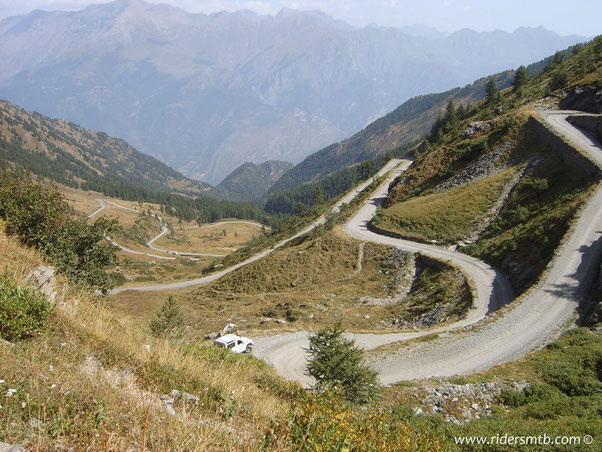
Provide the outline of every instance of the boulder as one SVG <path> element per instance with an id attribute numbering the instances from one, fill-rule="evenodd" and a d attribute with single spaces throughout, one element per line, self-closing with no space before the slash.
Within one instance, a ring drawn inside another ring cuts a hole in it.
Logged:
<path id="1" fill-rule="evenodd" d="M 20 445 L 19 444 L 15 445 L 7 444 L 9 443 L 0 442 L 0 452 L 26 452 L 26 450 Z"/>
<path id="2" fill-rule="evenodd" d="M 59 297 L 56 280 L 54 275 L 55 271 L 54 267 L 48 266 L 39 266 L 29 273 L 24 279 L 24 283 L 33 287 L 40 293 L 44 294 L 50 302 L 56 303 L 57 301 L 61 301 L 62 297 Z"/>
<path id="3" fill-rule="evenodd" d="M 221 336 L 228 334 L 229 334 L 236 332 L 238 330 L 238 326 L 236 325 L 237 324 L 229 323 L 221 330 L 220 335 Z"/>

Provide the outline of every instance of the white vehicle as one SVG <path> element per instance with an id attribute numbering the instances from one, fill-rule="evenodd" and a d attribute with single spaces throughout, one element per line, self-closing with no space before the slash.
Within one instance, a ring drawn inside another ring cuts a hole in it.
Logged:
<path id="1" fill-rule="evenodd" d="M 222 348 L 226 348 L 230 350 L 235 353 L 252 353 L 253 342 L 251 339 L 237 335 L 233 334 L 227 334 L 219 338 L 214 341 L 214 345 Z"/>

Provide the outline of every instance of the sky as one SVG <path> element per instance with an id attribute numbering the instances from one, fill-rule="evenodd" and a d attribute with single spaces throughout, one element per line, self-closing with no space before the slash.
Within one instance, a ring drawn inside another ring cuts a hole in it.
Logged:
<path id="1" fill-rule="evenodd" d="M 496 29 L 512 31 L 521 26 L 543 26 L 562 35 L 575 34 L 583 36 L 594 36 L 602 33 L 602 0 L 146 0 L 152 3 L 167 3 L 191 12 L 209 13 L 247 9 L 263 14 L 275 14 L 283 8 L 306 10 L 319 9 L 333 17 L 357 26 L 373 24 L 385 26 L 401 26 L 417 24 L 425 24 L 443 31 L 454 31 L 464 28 L 471 28 L 478 31 L 490 31 Z M 54 10 L 79 10 L 92 3 L 106 3 L 110 0 L 0 0 L 0 18 L 27 13 L 33 9 Z"/>

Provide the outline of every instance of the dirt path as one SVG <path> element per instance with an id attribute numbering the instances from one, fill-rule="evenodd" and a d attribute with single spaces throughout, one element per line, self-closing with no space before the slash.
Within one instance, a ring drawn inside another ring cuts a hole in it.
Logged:
<path id="1" fill-rule="evenodd" d="M 155 215 L 162 227 L 161 232 L 147 242 L 146 245 L 151 250 L 178 256 L 211 257 L 223 257 L 223 254 L 195 253 L 161 249 L 154 246 L 153 243 L 168 232 L 170 231 L 165 224 L 162 217 L 158 215 Z M 159 259 L 168 260 L 175 260 L 175 257 L 164 256 L 132 250 L 119 244 L 109 237 L 107 236 L 107 240 L 124 252 L 132 254 L 143 255 Z M 140 214 L 141 212 L 135 209 L 123 206 L 111 201 L 107 201 L 100 199 L 95 199 L 99 204 L 99 209 L 87 216 L 90 218 L 101 212 L 103 210 L 110 207 L 106 204 L 110 204 L 115 207 L 135 213 Z M 256 223 L 248 222 L 251 224 L 258 224 Z"/>
<path id="2" fill-rule="evenodd" d="M 318 226 L 326 222 L 326 215 L 322 215 L 308 226 L 293 236 L 278 243 L 271 248 L 263 251 L 241 262 L 216 273 L 195 279 L 164 284 L 143 286 L 139 286 L 113 289 L 109 294 L 114 294 L 122 292 L 126 290 L 147 291 L 153 291 L 172 290 L 205 284 L 220 278 L 225 275 L 232 272 L 241 267 L 249 264 L 263 258 L 287 243 L 309 232 Z M 373 181 L 369 179 L 356 187 L 341 199 L 330 211 L 334 213 L 339 212 L 342 205 L 348 203 L 352 200 L 365 188 Z M 391 160 L 375 175 L 380 177 L 384 175 L 400 163 L 400 160 Z"/>
<path id="3" fill-rule="evenodd" d="M 602 255 L 602 186 L 598 188 L 581 211 L 571 230 L 561 245 L 541 282 L 513 305 L 502 317 L 483 325 L 454 333 L 449 331 L 473 324 L 507 300 L 509 295 L 507 283 L 487 265 L 468 256 L 408 241 L 379 236 L 367 230 L 366 223 L 373 215 L 385 192 L 382 188 L 368 201 L 346 226 L 346 231 L 357 238 L 395 246 L 404 250 L 421 252 L 440 259 L 445 259 L 462 268 L 475 282 L 477 295 L 475 309 L 462 321 L 447 327 L 420 332 L 374 335 L 351 335 L 364 349 L 372 349 L 382 345 L 437 332 L 443 333 L 439 339 L 426 343 L 416 343 L 382 359 L 375 360 L 371 365 L 378 371 L 383 384 L 391 384 L 402 380 L 466 374 L 519 358 L 559 334 L 573 318 L 582 295 L 581 291 L 593 275 Z M 307 347 L 307 332 L 256 339 L 257 355 L 272 363 L 280 375 L 298 381 L 307 386 L 312 382 L 305 374 L 305 353 L 303 348 Z M 571 112 L 540 112 L 540 118 L 602 168 L 602 148 L 564 120 Z"/>

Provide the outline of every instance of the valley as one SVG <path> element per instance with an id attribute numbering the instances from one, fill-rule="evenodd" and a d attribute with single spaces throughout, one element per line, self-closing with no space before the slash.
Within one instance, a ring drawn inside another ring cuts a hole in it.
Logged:
<path id="1" fill-rule="evenodd" d="M 184 164 L 188 175 L 203 168 L 215 176 L 228 165 L 237 168 L 216 187 L 191 179 L 109 135 L 0 102 L 0 446 L 45 450 L 386 451 L 486 450 L 464 446 L 456 438 L 555 434 L 584 440 L 575 447 L 551 446 L 552 451 L 595 451 L 601 437 L 602 279 L 602 36 L 516 70 L 499 72 L 465 87 L 413 98 L 348 138 L 321 149 L 296 165 L 281 161 L 245 163 L 210 140 L 195 148 L 196 160 Z M 104 32 L 135 29 L 143 36 L 163 36 L 163 53 L 149 52 L 147 75 L 177 48 L 190 50 L 175 71 L 201 48 L 185 42 L 209 25 L 246 23 L 253 30 L 291 25 L 321 29 L 306 45 L 331 32 L 333 36 L 390 35 L 377 27 L 353 30 L 316 12 L 286 12 L 276 17 L 239 12 L 206 16 L 138 0 L 120 0 L 69 14 L 32 13 L 30 19 L 43 34 L 55 19 L 67 26 L 62 36 L 69 36 L 72 18 L 102 18 Z M 213 340 L 229 334 L 243 336 L 241 348 L 216 347 Z M 0 35 L 19 36 L 19 18 L 0 21 Z M 264 110 L 275 145 L 298 149 L 280 135 Z M 221 139 L 233 146 L 238 142 L 222 120 Z M 217 114 L 209 121 L 197 119 L 200 134 L 220 120 Z M 175 111 L 158 97 L 152 101 L 167 107 L 165 128 Z M 185 22 L 177 36 L 166 31 L 177 20 Z M 435 37 L 437 47 L 463 33 Z M 295 112 L 311 128 L 320 119 Z M 0 90 L 15 85 L 0 76 Z M 220 156 L 215 160 L 206 153 L 205 144 Z M 226 71 L 216 78 L 231 84 Z M 182 132 L 173 146 L 189 139 Z M 235 104 L 226 96 L 216 103 Z M 139 68 L 131 66 L 132 84 Z M 254 125 L 245 121 L 238 133 Z"/>

